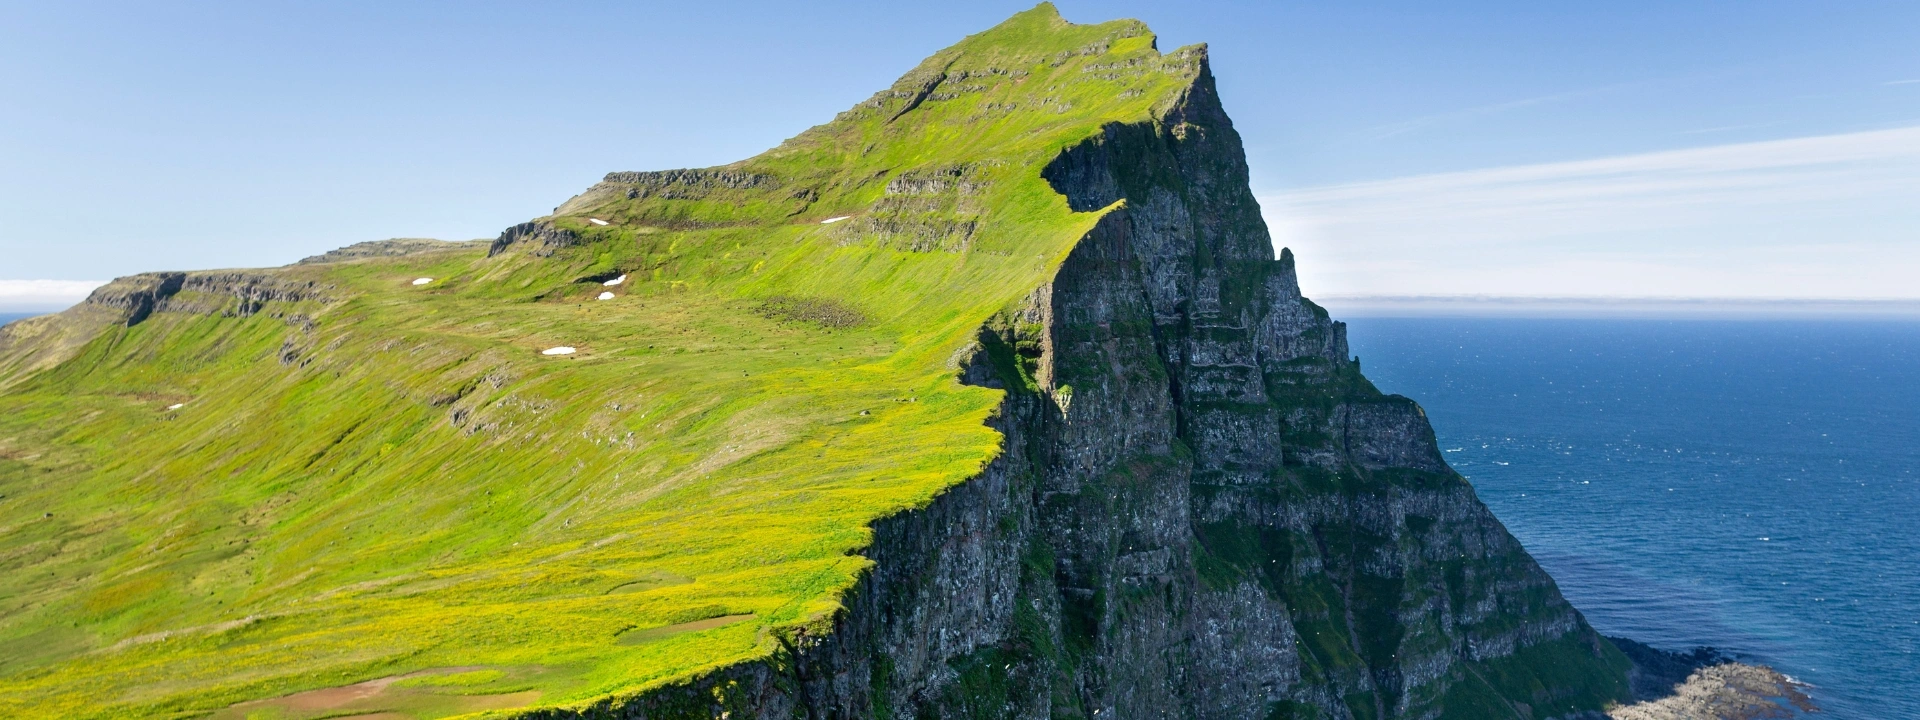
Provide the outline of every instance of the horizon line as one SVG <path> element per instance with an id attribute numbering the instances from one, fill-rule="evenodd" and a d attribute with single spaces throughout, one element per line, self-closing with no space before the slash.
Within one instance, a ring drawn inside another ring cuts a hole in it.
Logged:
<path id="1" fill-rule="evenodd" d="M 1444 295 L 1333 295 L 1310 299 L 1334 312 L 1348 317 L 1477 318 L 1595 319 L 1876 320 L 1920 320 L 1920 298 L 1812 298 L 1541 296 Z"/>
<path id="2" fill-rule="evenodd" d="M 1920 297 L 1799 297 L 1785 296 L 1763 297 L 1748 296 L 1584 295 L 1507 295 L 1485 294 L 1326 294 L 1308 297 L 1314 299 L 1350 301 L 1367 300 L 1383 301 L 1444 302 L 1469 301 L 1504 302 L 1593 302 L 1597 303 L 1716 302 L 1743 304 L 1920 304 Z"/>

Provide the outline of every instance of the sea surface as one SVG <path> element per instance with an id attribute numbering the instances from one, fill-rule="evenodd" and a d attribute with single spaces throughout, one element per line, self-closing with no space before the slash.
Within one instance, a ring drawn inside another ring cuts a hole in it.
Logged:
<path id="1" fill-rule="evenodd" d="M 1481 498 L 1557 580 L 1563 592 L 1599 631 L 1677 650 L 1705 644 L 1765 663 L 1810 684 L 1827 717 L 1845 720 L 1920 718 L 1920 321 L 1452 319 L 1350 318 L 1350 346 L 1368 377 L 1384 391 L 1412 396 L 1428 411 L 1447 460 L 1474 483 Z"/>

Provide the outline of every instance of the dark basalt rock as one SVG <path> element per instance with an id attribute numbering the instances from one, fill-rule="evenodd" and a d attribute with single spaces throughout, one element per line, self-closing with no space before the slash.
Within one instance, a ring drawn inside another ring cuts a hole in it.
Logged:
<path id="1" fill-rule="evenodd" d="M 612 172 L 606 175 L 603 182 L 633 185 L 627 197 L 632 198 L 646 197 L 681 198 L 699 197 L 714 189 L 727 189 L 738 190 L 779 188 L 781 183 L 777 178 L 770 175 L 721 169 L 676 169 L 661 171 L 632 171 Z"/>
<path id="2" fill-rule="evenodd" d="M 247 317 L 259 312 L 270 302 L 330 301 L 325 292 L 326 288 L 314 282 L 291 279 L 272 274 L 247 271 L 208 271 L 191 273 L 175 272 L 146 273 L 119 278 L 95 290 L 82 304 L 123 311 L 125 326 L 138 325 L 156 312 L 169 312 Z"/>
<path id="3" fill-rule="evenodd" d="M 250 316 L 260 311 L 270 302 L 292 303 L 310 301 L 331 302 L 325 293 L 326 287 L 311 281 L 301 281 L 270 274 L 240 271 L 189 272 L 182 284 L 181 290 L 199 293 L 207 298 L 188 298 L 181 294 L 167 299 L 159 309 L 165 311 L 210 314 L 215 313 L 238 317 Z M 235 299 L 237 303 L 228 302 L 228 298 Z"/>
<path id="4" fill-rule="evenodd" d="M 488 256 L 492 257 L 517 244 L 528 246 L 531 254 L 540 257 L 550 257 L 556 249 L 580 244 L 585 241 L 577 233 L 554 225 L 548 221 L 531 221 L 513 226 L 502 232 L 489 248 Z"/>
<path id="5" fill-rule="evenodd" d="M 94 290 L 84 302 L 86 304 L 119 309 L 126 312 L 124 323 L 129 327 L 139 324 L 152 314 L 158 305 L 179 292 L 184 283 L 186 274 L 178 272 L 156 272 L 118 278 L 108 284 Z"/>

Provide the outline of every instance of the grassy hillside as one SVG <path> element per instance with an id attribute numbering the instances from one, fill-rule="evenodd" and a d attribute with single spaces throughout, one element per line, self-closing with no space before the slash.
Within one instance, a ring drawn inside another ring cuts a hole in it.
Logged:
<path id="1" fill-rule="evenodd" d="M 870 521 L 926 502 L 994 457 L 1000 438 L 984 425 L 1000 391 L 958 385 L 951 362 L 985 320 L 1041 285 L 1100 212 L 1073 213 L 1038 172 L 1061 149 L 1114 122 L 1146 123 L 1196 77 L 1198 52 L 1160 53 L 1139 22 L 1070 26 L 1045 5 L 939 53 L 873 99 L 757 158 L 699 174 L 614 174 L 509 245 L 440 248 L 251 272 L 315 291 L 265 302 L 190 287 L 130 327 L 97 306 L 15 327 L 0 360 L 0 717 L 313 717 L 392 709 L 417 718 L 582 703 L 774 652 L 782 630 L 823 620 L 861 571 Z M 282 701 L 256 701 L 369 681 L 374 684 Z"/>

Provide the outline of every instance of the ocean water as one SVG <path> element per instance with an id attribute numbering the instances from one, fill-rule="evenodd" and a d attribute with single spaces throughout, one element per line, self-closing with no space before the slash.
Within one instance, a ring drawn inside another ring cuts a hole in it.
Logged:
<path id="1" fill-rule="evenodd" d="M 12 313 L 0 312 L 0 327 L 16 320 L 31 317 L 40 313 Z"/>
<path id="2" fill-rule="evenodd" d="M 1835 719 L 1920 718 L 1920 322 L 1350 318 L 1350 344 L 1366 373 L 1383 391 L 1409 395 L 1426 407 L 1448 461 L 1474 483 L 1481 498 L 1536 557 L 1598 630 L 1672 650 L 1707 644 L 1770 665 L 1813 685 L 1816 701 Z"/>

